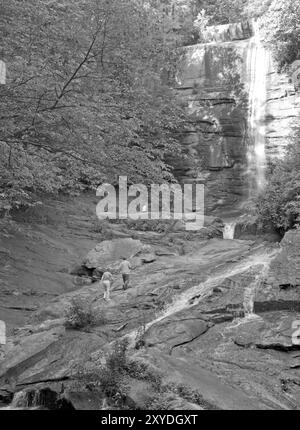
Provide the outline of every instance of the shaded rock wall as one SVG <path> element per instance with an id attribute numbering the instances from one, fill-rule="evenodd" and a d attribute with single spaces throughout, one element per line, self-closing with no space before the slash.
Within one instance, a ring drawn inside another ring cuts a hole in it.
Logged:
<path id="1" fill-rule="evenodd" d="M 281 251 L 271 265 L 270 276 L 270 281 L 274 286 L 284 288 L 294 288 L 298 299 L 300 301 L 300 230 L 291 230 L 286 233 L 280 245 L 281 247 Z"/>
<path id="2" fill-rule="evenodd" d="M 288 74 L 278 74 L 275 63 L 271 61 L 269 72 L 267 78 L 267 107 L 266 130 L 266 155 L 269 160 L 282 156 L 286 147 L 290 142 L 291 135 L 293 136 L 295 129 L 299 126 L 300 104 L 300 95 L 296 91 L 292 80 Z"/>
<path id="3" fill-rule="evenodd" d="M 204 37 L 205 42 L 224 42 L 229 41 L 242 40 L 250 38 L 253 34 L 253 28 L 252 23 L 248 21 L 243 21 L 245 22 L 227 24 L 214 26 L 208 26 L 206 31 Z"/>
<path id="4" fill-rule="evenodd" d="M 190 116 L 190 125 L 183 135 L 182 144 L 187 154 L 192 156 L 192 163 L 181 160 L 175 161 L 175 172 L 182 182 L 206 183 L 206 212 L 211 212 L 220 207 L 230 207 L 240 201 L 247 192 L 247 182 L 244 176 L 247 162 L 247 91 L 245 87 L 246 77 L 246 60 L 248 48 L 248 40 L 236 42 L 210 43 L 192 46 L 187 48 L 182 65 L 182 71 L 179 77 L 178 98 L 186 106 Z"/>

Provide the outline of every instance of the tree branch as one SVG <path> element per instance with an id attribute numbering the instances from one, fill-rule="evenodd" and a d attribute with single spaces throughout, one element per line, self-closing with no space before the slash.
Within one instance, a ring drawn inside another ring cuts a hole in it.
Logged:
<path id="1" fill-rule="evenodd" d="M 101 27 L 99 27 L 93 37 L 89 47 L 83 59 L 79 64 L 73 73 L 67 81 L 63 86 L 60 92 L 57 96 L 56 102 L 52 105 L 51 109 L 55 109 L 60 100 L 65 94 L 68 87 L 76 77 L 78 73 L 87 61 L 97 39 Z"/>
<path id="2" fill-rule="evenodd" d="M 48 152 L 54 154 L 60 154 L 60 153 L 72 158 L 85 164 L 93 166 L 98 166 L 98 167 L 102 165 L 100 161 L 96 160 L 98 161 L 93 162 L 73 153 L 71 153 L 61 148 L 55 148 L 51 147 L 46 144 L 39 143 L 26 140 L 21 140 L 23 141 L 13 141 L 9 142 L 5 141 L 9 146 L 11 144 L 9 143 L 14 143 L 32 146 L 41 149 L 43 149 Z"/>

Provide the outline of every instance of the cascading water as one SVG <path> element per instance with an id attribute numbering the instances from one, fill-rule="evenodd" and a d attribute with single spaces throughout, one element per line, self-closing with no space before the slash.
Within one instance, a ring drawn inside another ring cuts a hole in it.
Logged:
<path id="1" fill-rule="evenodd" d="M 249 87 L 249 115 L 248 119 L 249 135 L 249 143 L 247 156 L 248 162 L 248 174 L 250 178 L 250 197 L 262 191 L 265 184 L 266 156 L 265 149 L 266 121 L 267 84 L 267 77 L 270 61 L 270 54 L 263 48 L 260 38 L 259 28 L 257 23 L 253 23 L 254 35 L 250 40 L 249 45 L 247 64 Z"/>
<path id="2" fill-rule="evenodd" d="M 262 253 L 258 253 L 249 257 L 234 267 L 220 274 L 210 278 L 206 281 L 200 284 L 190 288 L 178 296 L 174 298 L 173 302 L 169 304 L 167 308 L 155 319 L 147 324 L 144 329 L 146 331 L 153 325 L 176 313 L 194 306 L 205 298 L 209 296 L 214 287 L 218 286 L 224 279 L 247 272 L 251 268 L 256 269 L 258 272 L 254 280 L 245 291 L 243 305 L 246 316 L 253 315 L 255 294 L 259 285 L 263 282 L 271 261 L 279 250 L 270 250 Z M 130 345 L 133 346 L 139 330 L 138 328 L 125 336 L 130 340 Z M 261 266 L 263 267 L 261 271 Z"/>
<path id="3" fill-rule="evenodd" d="M 255 277 L 254 281 L 245 289 L 244 296 L 244 300 L 243 305 L 246 317 L 251 317 L 255 315 L 254 312 L 254 304 L 256 293 L 264 281 L 269 267 L 269 262 L 263 262 L 263 268 Z"/>
<path id="4" fill-rule="evenodd" d="M 236 222 L 229 222 L 231 223 L 226 223 L 224 227 L 223 234 L 223 239 L 228 240 L 233 240 L 235 235 Z"/>

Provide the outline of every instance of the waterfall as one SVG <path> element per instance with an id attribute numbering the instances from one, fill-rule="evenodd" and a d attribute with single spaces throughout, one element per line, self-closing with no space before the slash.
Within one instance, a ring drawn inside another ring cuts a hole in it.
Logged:
<path id="1" fill-rule="evenodd" d="M 261 43 L 259 29 L 257 23 L 254 23 L 254 36 L 250 39 L 247 63 L 249 86 L 249 113 L 248 122 L 250 143 L 248 147 L 247 157 L 248 161 L 248 172 L 250 179 L 250 197 L 262 191 L 264 187 L 265 183 L 266 155 L 265 150 L 266 120 L 267 82 L 267 75 L 269 67 L 270 57 L 269 53 L 265 50 Z"/>
<path id="2" fill-rule="evenodd" d="M 223 235 L 223 239 L 232 240 L 234 239 L 235 233 L 236 222 L 232 222 L 230 223 L 226 223 L 224 227 Z"/>
<path id="3" fill-rule="evenodd" d="M 8 406 L 0 408 L 2 410 L 19 410 L 30 409 L 29 407 L 30 405 L 28 396 L 28 392 L 24 391 L 20 391 L 20 392 L 15 393 L 11 404 Z"/>
<path id="4" fill-rule="evenodd" d="M 0 409 L 9 410 L 42 410 L 69 409 L 73 409 L 73 406 L 64 398 L 58 393 L 48 387 L 43 388 L 39 388 L 30 390 L 26 390 L 20 391 L 15 393 L 11 404 L 8 406 Z"/>
<path id="5" fill-rule="evenodd" d="M 245 289 L 243 307 L 244 307 L 245 315 L 246 317 L 250 317 L 255 315 L 254 312 L 254 304 L 256 293 L 259 288 L 263 283 L 264 281 L 269 268 L 269 263 L 270 262 L 266 261 L 263 263 L 263 267 L 262 269 L 255 277 L 254 281 Z"/>
<path id="6" fill-rule="evenodd" d="M 209 296 L 214 287 L 218 286 L 225 279 L 247 272 L 249 269 L 254 268 L 259 271 L 259 283 L 264 278 L 261 271 L 259 269 L 263 264 L 263 271 L 268 268 L 271 261 L 279 250 L 272 250 L 267 252 L 259 253 L 246 259 L 224 273 L 208 278 L 206 281 L 187 290 L 180 295 L 176 297 L 172 303 L 168 307 L 157 319 L 149 324 L 147 328 L 157 322 L 167 317 L 184 309 L 190 308 L 194 306 L 205 298 Z M 251 287 L 251 291 L 255 293 L 258 282 L 256 278 L 255 279 L 249 288 Z"/>

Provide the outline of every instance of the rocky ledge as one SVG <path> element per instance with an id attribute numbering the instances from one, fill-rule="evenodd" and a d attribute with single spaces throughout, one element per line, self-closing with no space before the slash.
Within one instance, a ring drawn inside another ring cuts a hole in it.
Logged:
<path id="1" fill-rule="evenodd" d="M 164 244 L 151 234 L 140 232 L 140 239 L 124 238 L 101 242 L 78 263 L 79 267 L 93 268 L 97 264 L 109 266 L 115 275 L 111 302 L 104 302 L 98 283 L 91 283 L 54 298 L 35 312 L 30 323 L 15 330 L 1 350 L 0 381 L 0 400 L 11 408 L 82 409 L 129 408 L 134 409 L 160 406 L 169 409 L 300 409 L 300 349 L 295 334 L 300 314 L 299 279 L 299 231 L 292 231 L 286 235 L 280 246 L 243 240 L 201 239 L 189 240 L 181 237 L 181 245 L 166 240 Z M 123 252 L 127 252 L 134 266 L 130 290 L 122 291 L 120 275 L 115 269 Z M 83 326 L 70 324 L 70 316 L 79 311 L 78 307 L 91 317 Z M 76 276 L 88 279 L 87 274 Z"/>

